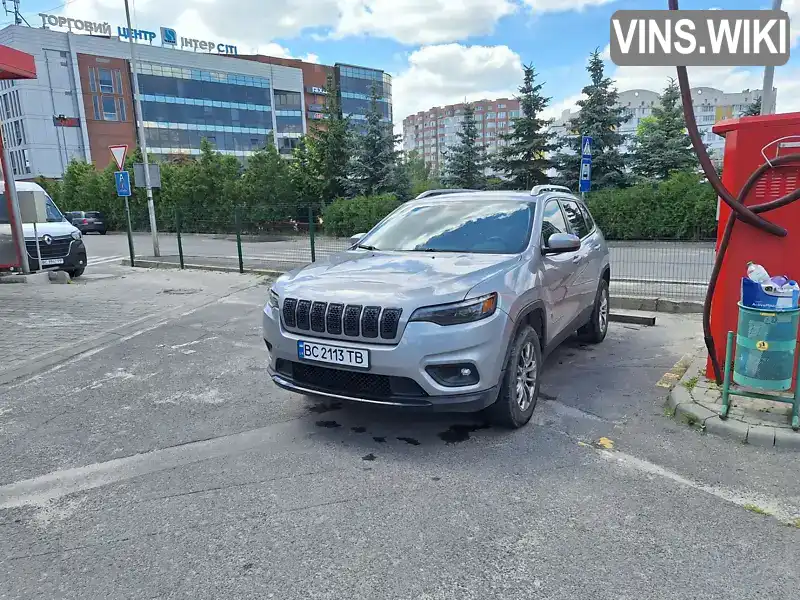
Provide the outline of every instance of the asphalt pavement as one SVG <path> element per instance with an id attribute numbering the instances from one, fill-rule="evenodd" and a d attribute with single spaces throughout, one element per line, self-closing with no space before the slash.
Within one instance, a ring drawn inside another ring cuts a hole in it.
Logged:
<path id="1" fill-rule="evenodd" d="M 281 391 L 268 380 L 259 316 L 268 288 L 263 278 L 185 271 L 181 285 L 191 309 L 167 312 L 150 327 L 136 327 L 113 339 L 97 337 L 99 345 L 0 387 L 0 599 L 144 598 L 461 599 L 469 598 L 794 599 L 799 585 L 800 529 L 786 524 L 800 517 L 800 482 L 794 454 L 739 445 L 701 434 L 662 415 L 665 391 L 654 386 L 661 376 L 700 342 L 698 319 L 660 314 L 654 328 L 612 323 L 608 339 L 597 348 L 571 340 L 549 358 L 534 421 L 515 433 L 488 427 L 479 417 L 409 413 L 315 401 Z M 81 290 L 81 302 L 102 301 L 104 287 L 123 277 L 145 290 L 176 289 L 161 273 L 106 264 L 95 268 L 111 277 L 88 282 Z M 61 297 L 62 310 L 70 311 L 77 298 Z"/>
<path id="2" fill-rule="evenodd" d="M 698 302 L 703 300 L 715 257 L 714 244 L 710 242 L 657 242 L 610 242 L 610 255 L 612 266 L 612 292 L 620 295 L 693 301 Z M 311 247 L 307 235 L 285 236 L 259 241 L 245 235 L 242 241 L 242 255 L 246 267 L 283 271 L 307 264 L 311 261 Z M 235 236 L 184 234 L 182 238 L 183 252 L 189 263 L 205 258 L 206 262 L 238 268 L 238 254 Z M 106 236 L 88 235 L 85 240 L 89 255 L 101 260 L 111 258 L 120 260 L 129 256 L 127 235 L 112 233 Z M 315 242 L 315 257 L 319 259 L 347 248 L 347 239 L 317 236 Z M 172 234 L 159 234 L 160 254 L 178 263 L 178 238 Z M 149 258 L 153 256 L 153 246 L 150 233 L 136 233 L 133 237 L 136 257 Z"/>

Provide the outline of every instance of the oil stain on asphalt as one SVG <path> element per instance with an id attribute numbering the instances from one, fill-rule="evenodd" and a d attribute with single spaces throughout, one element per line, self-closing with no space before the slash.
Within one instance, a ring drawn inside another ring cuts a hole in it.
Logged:
<path id="1" fill-rule="evenodd" d="M 367 461 L 372 461 L 376 460 L 376 456 L 372 453 L 371 453 L 362 457 L 362 460 Z"/>
<path id="2" fill-rule="evenodd" d="M 324 428 L 337 428 L 341 426 L 338 422 L 334 421 L 331 421 L 321 420 L 316 422 L 316 426 Z"/>
<path id="3" fill-rule="evenodd" d="M 438 437 L 448 444 L 453 444 L 463 442 L 470 438 L 469 434 L 480 430 L 492 428 L 487 424 L 476 424 L 472 425 L 454 424 L 447 430 L 438 434 Z"/>
<path id="4" fill-rule="evenodd" d="M 356 427 L 351 427 L 351 430 L 356 433 L 364 433 L 367 431 L 366 427 L 360 426 L 354 426 Z"/>
<path id="5" fill-rule="evenodd" d="M 375 442 L 380 443 L 385 443 L 386 441 L 386 437 L 380 436 L 374 436 L 373 439 Z"/>
<path id="6" fill-rule="evenodd" d="M 419 441 L 413 438 L 407 437 L 397 437 L 398 440 L 401 441 L 405 442 L 410 445 L 417 446 L 421 445 Z"/>

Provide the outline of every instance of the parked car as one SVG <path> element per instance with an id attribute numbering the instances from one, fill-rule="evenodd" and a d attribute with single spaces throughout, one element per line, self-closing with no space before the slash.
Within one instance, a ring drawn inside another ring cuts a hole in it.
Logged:
<path id="1" fill-rule="evenodd" d="M 20 202 L 27 201 L 26 196 L 37 196 L 45 202 L 46 220 L 36 223 L 35 235 L 33 223 L 23 223 L 23 232 L 30 271 L 37 271 L 44 267 L 67 271 L 73 279 L 82 275 L 87 264 L 87 254 L 81 233 L 61 212 L 43 188 L 36 183 L 28 182 L 17 182 L 16 186 Z M 5 182 L 0 181 L 0 235 L 11 236 L 11 227 L 8 216 L 4 214 L 6 210 L 5 193 Z M 37 248 L 36 233 L 40 241 Z M 41 266 L 39 262 L 39 253 L 41 257 Z"/>
<path id="2" fill-rule="evenodd" d="M 297 393 L 385 405 L 465 412 L 486 409 L 496 423 L 516 429 L 529 421 L 537 403 L 543 359 L 576 330 L 588 343 L 601 343 L 606 336 L 609 319 L 610 256 L 603 236 L 583 202 L 565 188 L 537 187 L 531 192 L 471 192 L 415 199 L 398 208 L 366 234 L 352 237 L 352 248 L 277 278 L 263 312 L 263 336 L 270 354 L 269 372 L 276 385 Z"/>
<path id="3" fill-rule="evenodd" d="M 70 213 L 71 222 L 75 226 L 84 234 L 95 232 L 104 235 L 107 233 L 107 227 L 103 213 L 96 211 L 88 211 L 84 212 L 78 211 L 74 211 Z"/>

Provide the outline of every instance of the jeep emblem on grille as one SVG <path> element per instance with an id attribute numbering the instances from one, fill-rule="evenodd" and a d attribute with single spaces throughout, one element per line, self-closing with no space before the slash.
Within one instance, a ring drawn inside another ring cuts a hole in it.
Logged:
<path id="1" fill-rule="evenodd" d="M 48 245 L 51 245 L 53 241 L 52 237 L 50 235 L 46 234 L 42 237 L 43 242 Z"/>

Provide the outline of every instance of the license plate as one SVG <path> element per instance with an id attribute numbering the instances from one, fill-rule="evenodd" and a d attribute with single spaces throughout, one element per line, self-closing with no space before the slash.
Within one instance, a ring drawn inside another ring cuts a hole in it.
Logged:
<path id="1" fill-rule="evenodd" d="M 303 360 L 326 363 L 365 369 L 369 369 L 369 355 L 368 351 L 351 347 L 341 346 L 336 346 L 305 341 L 298 341 L 297 349 L 299 359 Z"/>
<path id="2" fill-rule="evenodd" d="M 64 259 L 42 259 L 41 264 L 43 266 L 61 265 L 64 263 Z"/>

